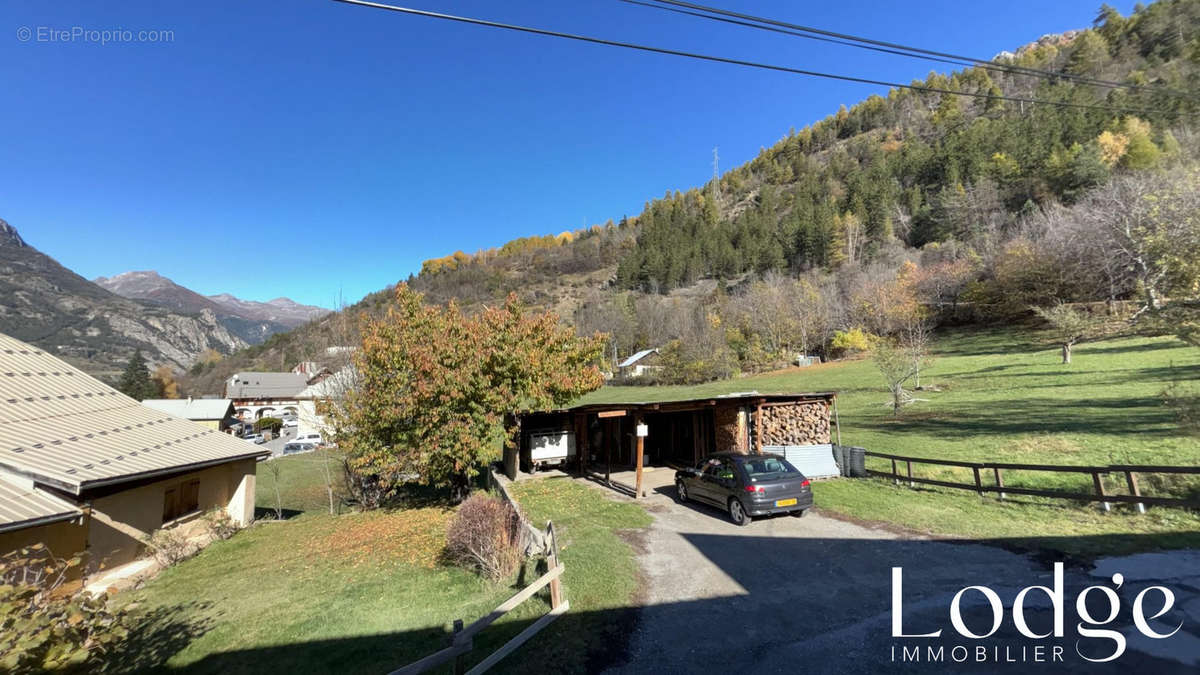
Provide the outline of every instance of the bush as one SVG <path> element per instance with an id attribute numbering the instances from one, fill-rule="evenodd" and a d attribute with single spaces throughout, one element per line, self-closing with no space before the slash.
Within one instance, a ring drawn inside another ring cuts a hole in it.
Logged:
<path id="1" fill-rule="evenodd" d="M 40 543 L 0 557 L 0 620 L 0 671 L 11 673 L 62 672 L 94 672 L 101 669 L 104 656 L 114 650 L 129 635 L 123 614 L 107 610 L 107 598 L 105 594 L 94 595 L 81 590 L 71 593 L 64 592 L 61 586 L 82 564 L 80 556 L 66 561 L 57 559 Z"/>
<path id="2" fill-rule="evenodd" d="M 165 567 L 175 564 L 193 555 L 199 549 L 188 538 L 181 529 L 176 527 L 155 530 L 145 541 L 156 561 Z"/>
<path id="3" fill-rule="evenodd" d="M 498 580 L 506 578 L 514 572 L 522 557 L 522 533 L 520 517 L 512 506 L 502 499 L 477 492 L 462 503 L 447 530 L 446 556 L 451 562 L 474 571 L 488 579 Z"/>
<path id="4" fill-rule="evenodd" d="M 254 430 L 257 432 L 261 432 L 268 429 L 273 434 L 278 434 L 283 423 L 282 419 L 273 417 L 264 417 L 255 421 L 254 426 Z"/>
<path id="5" fill-rule="evenodd" d="M 835 332 L 830 344 L 833 354 L 840 357 L 852 354 L 870 351 L 878 338 L 872 334 L 859 328 L 855 328 L 847 331 L 839 331 Z"/>
<path id="6" fill-rule="evenodd" d="M 230 538 L 237 532 L 239 528 L 226 511 L 222 509 L 214 509 L 207 514 L 205 518 L 205 524 L 209 533 L 214 539 L 223 540 Z"/>

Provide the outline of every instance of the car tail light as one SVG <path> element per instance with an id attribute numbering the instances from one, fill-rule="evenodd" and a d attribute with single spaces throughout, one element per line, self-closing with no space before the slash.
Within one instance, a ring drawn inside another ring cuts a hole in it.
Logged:
<path id="1" fill-rule="evenodd" d="M 760 494 L 765 492 L 765 490 L 762 486 L 754 485 L 746 485 L 744 489 L 746 492 L 753 493 L 758 493 Z"/>
<path id="2" fill-rule="evenodd" d="M 810 486 L 810 480 L 808 479 L 804 479 L 801 484 L 801 487 L 806 487 Z"/>

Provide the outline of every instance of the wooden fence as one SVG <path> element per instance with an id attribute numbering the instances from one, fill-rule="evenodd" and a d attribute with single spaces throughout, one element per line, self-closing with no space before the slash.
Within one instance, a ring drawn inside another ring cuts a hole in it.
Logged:
<path id="1" fill-rule="evenodd" d="M 527 641 L 569 609 L 569 603 L 562 589 L 561 578 L 565 568 L 560 560 L 557 540 L 552 522 L 547 522 L 546 532 L 548 571 L 488 614 L 464 628 L 462 619 L 454 620 L 454 632 L 447 647 L 422 659 L 394 671 L 389 675 L 416 675 L 445 664 L 453 660 L 455 675 L 478 675 L 486 671 Z M 534 595 L 548 584 L 550 591 L 551 610 L 469 670 L 465 669 L 466 657 L 472 650 L 475 635 Z"/>
<path id="2" fill-rule="evenodd" d="M 865 456 L 891 460 L 891 472 L 867 470 L 868 475 L 893 479 L 898 486 L 902 481 L 913 487 L 918 483 L 950 488 L 974 490 L 980 494 L 996 492 L 1001 500 L 1011 494 L 1100 502 L 1104 510 L 1109 510 L 1112 503 L 1133 503 L 1139 512 L 1144 513 L 1146 504 L 1200 508 L 1200 501 L 1170 497 L 1158 497 L 1141 495 L 1137 475 L 1151 473 L 1180 474 L 1200 474 L 1200 467 L 1143 465 L 1080 466 L 980 462 L 919 458 L 866 451 Z M 1087 493 L 1005 486 L 1003 476 L 1005 470 L 1079 473 L 1091 476 L 1094 492 Z M 920 464 L 968 468 L 973 470 L 974 482 L 970 484 L 913 476 L 913 463 Z M 1114 473 L 1124 475 L 1129 494 L 1110 494 L 1106 492 L 1101 476 Z M 984 484 L 983 473 L 991 474 L 991 484 Z M 907 471 L 902 475 L 898 469 L 902 461 Z"/>

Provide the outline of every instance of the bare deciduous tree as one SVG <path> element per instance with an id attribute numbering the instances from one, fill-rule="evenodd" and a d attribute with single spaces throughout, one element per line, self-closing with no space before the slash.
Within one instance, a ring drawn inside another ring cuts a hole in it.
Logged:
<path id="1" fill-rule="evenodd" d="M 883 376 L 891 395 L 891 405 L 894 415 L 899 415 L 902 408 L 914 401 L 913 397 L 905 388 L 905 384 L 910 381 L 919 370 L 921 364 L 915 361 L 909 351 L 887 340 L 882 340 L 872 349 L 872 359 Z"/>
<path id="2" fill-rule="evenodd" d="M 1062 364 L 1071 364 L 1072 347 L 1080 341 L 1092 335 L 1102 323 L 1086 311 L 1074 308 L 1064 303 L 1060 303 L 1048 309 L 1039 307 L 1032 307 L 1033 311 L 1050 325 L 1054 342 L 1062 347 Z"/>

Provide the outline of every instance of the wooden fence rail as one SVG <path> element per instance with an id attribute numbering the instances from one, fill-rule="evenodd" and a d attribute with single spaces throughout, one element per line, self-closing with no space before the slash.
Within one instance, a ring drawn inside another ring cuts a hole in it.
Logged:
<path id="1" fill-rule="evenodd" d="M 417 675 L 454 660 L 454 674 L 478 675 L 486 671 L 515 650 L 569 609 L 569 603 L 563 592 L 561 578 L 565 568 L 559 557 L 558 542 L 552 522 L 547 522 L 546 532 L 548 571 L 488 614 L 464 628 L 462 620 L 454 620 L 454 631 L 448 647 L 392 672 L 388 675 Z M 465 667 L 466 656 L 472 651 L 475 637 L 484 629 L 547 586 L 550 590 L 551 610 L 468 671 Z"/>
<path id="2" fill-rule="evenodd" d="M 892 479 L 897 486 L 903 481 L 913 488 L 917 483 L 950 488 L 973 490 L 980 494 L 997 493 L 1002 500 L 1011 494 L 1100 502 L 1104 510 L 1109 510 L 1112 503 L 1133 503 L 1139 512 L 1144 513 L 1146 504 L 1200 508 L 1200 501 L 1179 498 L 1146 496 L 1140 493 L 1137 475 L 1151 473 L 1182 474 L 1200 474 L 1200 466 L 1137 465 L 1080 466 L 963 461 L 923 458 L 865 451 L 863 455 L 891 461 L 891 472 L 868 469 L 867 475 Z M 1015 487 L 1004 483 L 1002 472 L 1006 470 L 1039 471 L 1077 473 L 1091 476 L 1094 492 L 1089 493 Z M 971 484 L 913 476 L 913 463 L 972 469 L 974 480 Z M 1101 476 L 1114 473 L 1124 474 L 1130 495 L 1107 494 Z M 982 478 L 982 472 L 992 472 L 994 484 L 984 485 Z M 903 475 L 899 469 L 900 461 L 906 465 Z"/>

